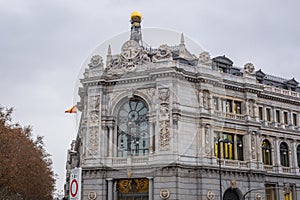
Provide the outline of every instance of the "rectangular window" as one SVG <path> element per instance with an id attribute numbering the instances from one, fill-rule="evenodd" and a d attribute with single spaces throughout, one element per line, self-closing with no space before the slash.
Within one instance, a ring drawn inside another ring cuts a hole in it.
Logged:
<path id="1" fill-rule="evenodd" d="M 230 159 L 233 160 L 234 158 L 234 144 L 233 135 L 231 134 L 223 134 L 223 142 L 222 140 L 223 148 L 223 152 L 224 156 L 222 156 L 226 159 Z"/>
<path id="2" fill-rule="evenodd" d="M 232 108 L 232 100 L 226 100 L 226 112 L 228 113 L 232 113 L 233 109 Z"/>
<path id="3" fill-rule="evenodd" d="M 288 122 L 288 112 L 284 112 L 284 124 L 286 124 L 287 126 Z"/>
<path id="4" fill-rule="evenodd" d="M 262 120 L 263 120 L 263 107 L 259 107 L 259 119 Z"/>
<path id="5" fill-rule="evenodd" d="M 215 141 L 214 148 L 215 156 L 218 158 L 224 159 L 235 160 L 244 160 L 243 157 L 243 136 L 241 135 L 237 135 L 229 133 L 214 132 L 214 143 Z"/>
<path id="6" fill-rule="evenodd" d="M 218 97 L 213 97 L 214 110 L 219 110 L 219 106 Z"/>
<path id="7" fill-rule="evenodd" d="M 280 111 L 278 110 L 276 110 L 276 122 L 280 123 Z"/>
<path id="8" fill-rule="evenodd" d="M 266 200 L 274 200 L 276 199 L 275 192 L 276 185 L 274 184 L 266 184 L 265 187 L 265 193 L 266 197 L 265 195 Z"/>
<path id="9" fill-rule="evenodd" d="M 237 135 L 237 151 L 238 157 L 237 155 L 238 159 L 239 160 L 243 161 L 243 136 L 241 135 Z"/>
<path id="10" fill-rule="evenodd" d="M 267 116 L 266 117 L 268 122 L 272 121 L 271 120 L 271 109 L 269 108 L 266 109 L 266 114 Z"/>
<path id="11" fill-rule="evenodd" d="M 237 101 L 234 101 L 235 108 L 233 109 L 235 109 L 235 113 L 237 114 L 241 114 L 241 102 Z"/>
<path id="12" fill-rule="evenodd" d="M 293 124 L 294 126 L 298 126 L 297 119 L 297 114 L 295 113 L 293 113 Z"/>
<path id="13" fill-rule="evenodd" d="M 284 188 L 284 200 L 293 200 L 293 187 L 290 185 L 286 185 Z"/>

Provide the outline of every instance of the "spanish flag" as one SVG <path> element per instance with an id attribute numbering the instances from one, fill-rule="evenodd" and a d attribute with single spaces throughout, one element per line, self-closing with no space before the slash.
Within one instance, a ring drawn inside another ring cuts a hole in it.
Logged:
<path id="1" fill-rule="evenodd" d="M 77 113 L 77 108 L 75 104 L 74 106 L 65 111 L 65 113 Z"/>

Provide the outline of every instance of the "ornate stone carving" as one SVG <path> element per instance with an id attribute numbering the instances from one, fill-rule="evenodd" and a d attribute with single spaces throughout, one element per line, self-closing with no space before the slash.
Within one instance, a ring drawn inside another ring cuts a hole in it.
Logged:
<path id="1" fill-rule="evenodd" d="M 160 192 L 160 198 L 164 200 L 168 199 L 170 197 L 170 193 L 168 189 L 161 189 Z"/>
<path id="2" fill-rule="evenodd" d="M 215 193 L 212 191 L 208 191 L 207 194 L 207 200 L 214 200 L 215 198 Z"/>
<path id="3" fill-rule="evenodd" d="M 94 200 L 98 197 L 97 196 L 95 191 L 90 191 L 88 194 L 88 199 L 90 200 Z"/>
<path id="4" fill-rule="evenodd" d="M 205 153 L 207 154 L 211 153 L 209 152 L 210 150 L 209 142 L 210 132 L 210 127 L 211 126 L 207 125 L 205 127 Z"/>
<path id="5" fill-rule="evenodd" d="M 199 63 L 204 64 L 211 64 L 212 63 L 211 58 L 209 52 L 203 51 L 205 52 L 201 52 L 199 56 Z"/>
<path id="6" fill-rule="evenodd" d="M 167 120 L 163 120 L 161 121 L 160 122 L 160 150 L 169 150 L 169 139 L 170 135 L 169 128 L 169 121 Z"/>
<path id="7" fill-rule="evenodd" d="M 237 185 L 236 184 L 236 180 L 234 179 L 232 179 L 230 183 L 231 187 L 231 189 L 236 189 Z"/>
<path id="8" fill-rule="evenodd" d="M 260 193 L 256 193 L 255 196 L 255 200 L 262 200 L 262 195 Z"/>
<path id="9" fill-rule="evenodd" d="M 207 91 L 203 91 L 203 94 L 199 96 L 203 97 L 202 98 L 203 107 L 206 109 L 210 108 L 209 107 L 209 92 Z"/>
<path id="10" fill-rule="evenodd" d="M 126 72 L 134 71 L 136 70 L 136 66 L 145 63 L 152 61 L 150 59 L 148 50 L 142 48 L 137 42 L 133 40 L 129 40 L 124 43 L 121 49 L 121 51 L 120 55 L 115 56 L 113 60 L 110 63 L 107 68 L 108 75 L 118 75 L 122 74 Z"/>
<path id="11" fill-rule="evenodd" d="M 147 94 L 151 97 L 153 97 L 155 94 L 155 88 L 150 88 L 148 89 L 147 90 Z"/>
<path id="12" fill-rule="evenodd" d="M 91 110 L 94 110 L 99 111 L 100 101 L 100 96 L 92 96 L 94 97 L 90 97 L 90 104 L 89 105 Z"/>
<path id="13" fill-rule="evenodd" d="M 159 99 L 161 100 L 161 104 L 165 103 L 169 103 L 169 95 L 170 97 L 169 89 L 165 88 L 164 89 L 160 89 L 159 92 Z"/>
<path id="14" fill-rule="evenodd" d="M 169 125 L 170 127 L 169 108 L 169 99 L 170 95 L 169 93 L 169 89 L 165 88 L 159 90 L 160 108 L 160 125 L 159 131 L 160 129 L 160 150 L 169 150 L 169 144 L 170 132 Z"/>
<path id="15" fill-rule="evenodd" d="M 89 125 L 91 126 L 95 126 L 99 125 L 99 112 L 95 111 L 97 112 L 93 111 L 95 112 L 91 112 L 90 116 L 90 120 Z"/>
<path id="16" fill-rule="evenodd" d="M 161 45 L 158 49 L 155 55 L 153 55 L 152 60 L 154 62 L 166 60 L 172 60 L 172 54 L 169 46 L 167 45 Z"/>
<path id="17" fill-rule="evenodd" d="M 90 128 L 89 135 L 89 147 L 90 151 L 89 153 L 93 155 L 96 154 L 97 154 L 98 148 L 98 128 L 92 128 L 91 130 Z"/>
<path id="18" fill-rule="evenodd" d="M 95 55 L 91 57 L 90 62 L 89 64 L 88 64 L 90 68 L 94 68 L 99 67 L 103 68 L 103 60 L 101 56 L 99 55 Z"/>
<path id="19" fill-rule="evenodd" d="M 249 74 L 254 74 L 255 70 L 255 68 L 253 64 L 251 63 L 246 63 L 244 66 L 244 73 Z"/>
<path id="20" fill-rule="evenodd" d="M 252 159 L 255 159 L 256 157 L 256 146 L 255 135 L 251 135 L 251 141 L 252 155 Z"/>
<path id="21" fill-rule="evenodd" d="M 248 105 L 248 112 L 249 116 L 253 116 L 254 115 L 253 108 L 253 100 L 249 100 Z"/>

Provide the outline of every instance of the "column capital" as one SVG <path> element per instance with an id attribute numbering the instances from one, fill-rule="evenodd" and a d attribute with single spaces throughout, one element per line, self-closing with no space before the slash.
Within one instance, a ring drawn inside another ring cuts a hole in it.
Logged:
<path id="1" fill-rule="evenodd" d="M 112 178 L 106 178 L 107 181 L 112 181 L 114 179 Z"/>

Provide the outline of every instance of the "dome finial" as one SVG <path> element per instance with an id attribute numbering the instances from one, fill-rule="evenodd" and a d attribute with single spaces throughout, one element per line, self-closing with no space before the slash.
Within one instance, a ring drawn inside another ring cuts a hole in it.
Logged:
<path id="1" fill-rule="evenodd" d="M 131 31 L 130 40 L 133 40 L 137 42 L 141 45 L 142 45 L 142 41 L 141 26 L 142 16 L 140 12 L 136 11 L 135 11 L 131 13 L 130 17 L 131 27 Z"/>

